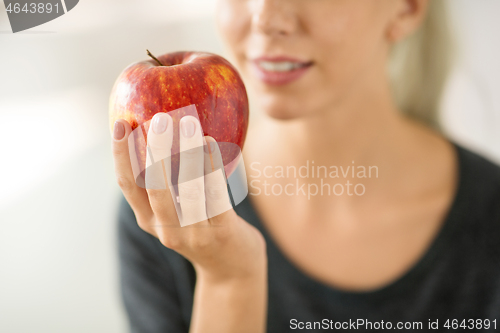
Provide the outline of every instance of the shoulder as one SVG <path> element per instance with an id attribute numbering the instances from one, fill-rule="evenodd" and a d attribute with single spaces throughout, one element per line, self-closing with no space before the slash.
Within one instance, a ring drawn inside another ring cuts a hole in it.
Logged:
<path id="1" fill-rule="evenodd" d="M 478 255 L 483 257 L 484 260 L 493 260 L 497 263 L 500 259 L 500 255 L 495 251 L 500 241 L 500 166 L 474 152 L 457 145 L 459 159 L 460 173 L 460 178 L 459 187 L 453 208 L 450 213 L 450 217 L 458 226 L 457 231 L 460 236 L 461 244 L 467 245 L 467 248 Z"/>
<path id="2" fill-rule="evenodd" d="M 477 215 L 483 215 L 494 210 L 500 211 L 500 166 L 480 155 L 467 149 L 457 145 L 458 156 L 459 160 L 459 168 L 460 186 L 459 190 L 467 200 L 465 202 L 470 209 L 475 208 Z"/>

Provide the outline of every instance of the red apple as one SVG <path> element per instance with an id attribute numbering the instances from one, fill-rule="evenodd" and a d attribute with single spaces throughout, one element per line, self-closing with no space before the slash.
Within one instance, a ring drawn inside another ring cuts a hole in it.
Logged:
<path id="1" fill-rule="evenodd" d="M 227 177 L 234 170 L 235 166 L 233 162 L 238 158 L 244 143 L 248 125 L 249 111 L 247 94 L 243 82 L 235 68 L 225 59 L 215 54 L 196 52 L 179 52 L 162 55 L 156 58 L 147 51 L 152 59 L 139 62 L 129 65 L 119 76 L 115 83 L 111 94 L 109 108 L 110 121 L 111 127 L 117 119 L 126 119 L 131 125 L 133 130 L 149 121 L 157 112 L 168 112 L 194 104 L 197 110 L 199 119 L 205 135 L 211 136 L 219 143 L 231 143 L 229 144 L 219 144 Z M 146 141 L 136 139 L 135 146 L 138 160 L 143 171 L 146 159 Z M 173 149 L 174 156 L 178 151 L 178 126 L 175 126 Z M 172 178 L 177 177 L 177 171 L 172 168 Z M 170 114 L 179 118 L 183 115 L 177 113 Z M 142 128 L 143 133 L 147 133 L 148 128 Z M 180 119 L 174 119 L 175 125 Z"/>

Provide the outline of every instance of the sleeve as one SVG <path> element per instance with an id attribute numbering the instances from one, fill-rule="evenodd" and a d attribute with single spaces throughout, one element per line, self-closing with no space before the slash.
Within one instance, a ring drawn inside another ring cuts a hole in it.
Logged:
<path id="1" fill-rule="evenodd" d="M 161 244 L 156 238 L 140 229 L 136 222 L 135 216 L 127 201 L 122 197 L 119 208 L 118 221 L 118 239 L 120 286 L 121 295 L 129 321 L 130 332 L 151 333 L 167 332 L 172 333 L 188 333 L 189 325 L 183 319 L 178 292 L 175 284 L 174 273 L 168 262 L 162 254 Z"/>

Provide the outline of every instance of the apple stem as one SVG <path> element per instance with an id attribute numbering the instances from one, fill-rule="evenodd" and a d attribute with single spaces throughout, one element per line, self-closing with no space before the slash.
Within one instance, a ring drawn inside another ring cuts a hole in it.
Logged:
<path id="1" fill-rule="evenodd" d="M 154 55 L 153 56 L 149 50 L 147 50 L 147 55 L 149 56 L 157 62 L 160 66 L 164 66 Z"/>

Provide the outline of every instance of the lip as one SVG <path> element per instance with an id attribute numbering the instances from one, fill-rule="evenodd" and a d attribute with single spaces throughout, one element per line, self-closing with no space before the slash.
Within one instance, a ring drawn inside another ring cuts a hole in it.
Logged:
<path id="1" fill-rule="evenodd" d="M 266 84 L 276 86 L 281 86 L 286 85 L 298 80 L 308 72 L 311 68 L 313 63 L 312 62 L 286 56 L 278 56 L 274 57 L 266 56 L 262 56 L 264 57 L 254 58 L 251 62 L 253 71 L 260 80 Z M 305 66 L 290 71 L 282 72 L 276 72 L 264 70 L 258 63 L 261 61 L 274 62 L 290 62 L 299 63 Z"/>

